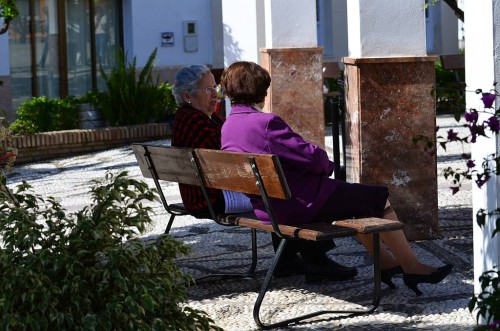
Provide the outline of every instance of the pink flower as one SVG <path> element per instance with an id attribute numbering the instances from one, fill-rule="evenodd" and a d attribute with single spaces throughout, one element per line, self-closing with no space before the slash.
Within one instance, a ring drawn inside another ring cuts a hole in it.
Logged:
<path id="1" fill-rule="evenodd" d="M 481 99 L 483 102 L 485 108 L 492 108 L 493 102 L 495 101 L 496 95 L 491 93 L 482 93 L 482 97 Z"/>
<path id="2" fill-rule="evenodd" d="M 486 122 L 490 128 L 490 130 L 494 132 L 498 132 L 500 129 L 500 123 L 497 117 L 495 116 L 491 116 Z"/>
<path id="3" fill-rule="evenodd" d="M 455 141 L 459 140 L 458 135 L 458 133 L 454 131 L 452 130 L 454 129 L 450 129 L 449 131 L 448 129 L 448 135 L 447 139 L 450 141 Z"/>
<path id="4" fill-rule="evenodd" d="M 478 114 L 476 110 L 472 109 L 471 108 L 470 112 L 465 112 L 465 120 L 468 122 L 474 123 L 477 122 L 478 118 Z"/>

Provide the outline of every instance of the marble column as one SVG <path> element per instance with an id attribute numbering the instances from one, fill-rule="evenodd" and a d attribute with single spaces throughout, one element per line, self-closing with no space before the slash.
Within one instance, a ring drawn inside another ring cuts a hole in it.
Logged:
<path id="1" fill-rule="evenodd" d="M 272 81 L 263 111 L 276 114 L 283 118 L 292 129 L 298 133 L 306 140 L 325 149 L 325 130 L 323 104 L 322 77 L 322 48 L 316 47 L 310 47 L 298 48 L 285 48 L 261 49 L 262 66 L 269 71 Z"/>
<path id="2" fill-rule="evenodd" d="M 342 58 L 345 66 L 347 112 L 346 117 L 347 153 L 347 181 L 388 186 L 390 193 L 390 200 L 400 220 L 405 223 L 405 233 L 410 240 L 438 238 L 438 216 L 436 156 L 423 153 L 422 149 L 413 145 L 412 138 L 417 135 L 424 135 L 435 141 L 435 98 L 433 92 L 435 85 L 435 75 L 434 62 L 438 59 L 432 55 L 422 57 L 356 58 Z"/>

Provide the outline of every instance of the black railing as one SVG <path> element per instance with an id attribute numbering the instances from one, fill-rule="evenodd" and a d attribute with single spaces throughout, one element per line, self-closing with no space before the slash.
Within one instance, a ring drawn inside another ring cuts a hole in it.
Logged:
<path id="1" fill-rule="evenodd" d="M 339 92 L 337 96 L 326 96 L 326 100 L 325 100 L 330 108 L 332 124 L 333 155 L 333 159 L 335 166 L 334 174 L 335 178 L 345 181 L 346 179 L 346 145 L 345 114 L 346 107 L 345 102 L 345 98 L 344 81 L 341 79 L 337 79 Z"/>

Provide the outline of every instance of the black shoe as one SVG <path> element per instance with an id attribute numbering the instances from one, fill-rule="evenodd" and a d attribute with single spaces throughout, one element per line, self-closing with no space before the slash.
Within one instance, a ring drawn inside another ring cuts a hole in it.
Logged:
<path id="1" fill-rule="evenodd" d="M 289 259 L 280 259 L 280 260 L 276 268 L 274 273 L 274 277 L 279 278 L 288 277 L 290 276 L 303 274 L 305 273 L 306 265 L 302 258 L 298 256 L 293 257 L 295 258 Z"/>
<path id="2" fill-rule="evenodd" d="M 436 284 L 440 282 L 450 273 L 453 268 L 453 264 L 448 264 L 438 268 L 438 270 L 430 274 L 425 275 L 417 274 L 407 274 L 403 273 L 404 284 L 414 291 L 417 296 L 424 294 L 418 288 L 418 284 L 423 283 L 427 283 Z"/>
<path id="3" fill-rule="evenodd" d="M 395 267 L 387 269 L 382 269 L 381 272 L 381 281 L 387 285 L 392 289 L 395 289 L 395 286 L 391 278 L 398 274 L 403 274 L 403 270 L 400 265 Z"/>
<path id="4" fill-rule="evenodd" d="M 318 264 L 307 264 L 306 266 L 305 279 L 306 283 L 314 283 L 319 282 L 325 279 L 327 280 L 340 281 L 348 280 L 354 278 L 357 274 L 357 269 L 354 267 L 349 267 L 341 265 L 327 258 L 324 263 Z"/>

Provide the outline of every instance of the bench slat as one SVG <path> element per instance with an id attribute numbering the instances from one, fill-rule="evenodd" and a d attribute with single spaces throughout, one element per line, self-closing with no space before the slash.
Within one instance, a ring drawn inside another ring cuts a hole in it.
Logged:
<path id="1" fill-rule="evenodd" d="M 146 150 L 149 152 L 159 179 L 167 181 L 200 186 L 199 180 L 195 177 L 196 171 L 195 166 L 191 160 L 192 158 L 191 154 L 192 149 L 188 148 L 180 148 L 176 147 L 152 145 L 138 144 L 131 144 L 143 176 L 147 178 L 152 178 L 152 177 L 145 155 Z"/>
<path id="2" fill-rule="evenodd" d="M 301 224 L 296 226 L 290 225 L 278 225 L 280 230 L 285 236 L 314 241 L 321 241 L 356 235 L 357 231 L 353 228 L 343 227 L 326 223 L 312 223 L 308 224 Z M 270 232 L 274 232 L 271 224 L 264 223 L 255 217 L 247 214 L 233 214 L 229 215 L 224 215 L 217 217 L 221 221 L 239 226 L 251 228 L 258 230 Z"/>
<path id="3" fill-rule="evenodd" d="M 294 225 L 278 225 L 281 232 L 285 235 L 294 238 L 316 241 L 320 241 L 356 235 L 358 233 L 366 234 L 397 230 L 402 229 L 404 225 L 401 222 L 378 218 L 363 218 L 359 219 L 350 219 L 337 221 L 333 224 L 318 222 L 320 223 L 314 223 Z M 274 232 L 271 224 L 263 223 L 251 212 L 246 214 L 241 214 L 219 215 L 218 218 L 219 221 L 235 225 L 252 228 L 263 231 Z"/>
<path id="4" fill-rule="evenodd" d="M 359 233 L 366 234 L 381 232 L 399 230 L 403 228 L 404 224 L 398 221 L 391 220 L 379 218 L 375 218 L 371 217 L 373 218 L 350 219 L 335 221 L 334 224 L 339 226 L 353 228 Z"/>
<path id="5" fill-rule="evenodd" d="M 225 151 L 202 149 L 195 149 L 196 157 L 202 170 L 206 187 L 235 191 L 249 194 L 260 195 L 260 190 L 256 184 L 256 180 L 251 166 L 249 157 L 254 157 L 268 195 L 273 198 L 288 199 L 291 195 L 287 184 L 280 166 L 278 158 L 274 155 L 242 153 Z"/>

